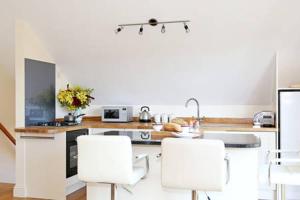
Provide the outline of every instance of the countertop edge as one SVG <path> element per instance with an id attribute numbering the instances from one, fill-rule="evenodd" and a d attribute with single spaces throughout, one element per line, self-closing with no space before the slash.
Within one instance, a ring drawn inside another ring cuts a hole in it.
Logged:
<path id="1" fill-rule="evenodd" d="M 54 134 L 81 129 L 90 128 L 116 129 L 128 129 L 149 130 L 153 130 L 153 126 L 152 123 L 128 122 L 130 123 L 107 123 L 99 121 L 100 122 L 92 121 L 86 121 L 79 125 L 74 126 L 54 127 L 41 127 L 37 126 L 27 127 L 15 128 L 15 132 L 20 133 L 36 133 L 45 134 L 50 133 Z M 226 124 L 222 123 L 212 123 L 204 123 L 200 128 L 201 131 L 208 131 L 231 132 L 277 132 L 279 129 L 270 127 L 257 128 L 253 128 L 251 124 L 247 123 L 243 124 L 227 123 Z"/>

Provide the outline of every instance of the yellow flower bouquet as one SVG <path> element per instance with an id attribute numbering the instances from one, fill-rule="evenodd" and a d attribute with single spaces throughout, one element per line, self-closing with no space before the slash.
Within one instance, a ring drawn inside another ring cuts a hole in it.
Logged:
<path id="1" fill-rule="evenodd" d="M 57 96 L 57 98 L 60 103 L 62 107 L 66 107 L 69 111 L 74 111 L 81 108 L 82 109 L 83 109 L 90 105 L 92 99 L 93 101 L 94 97 L 90 96 L 93 91 L 93 89 L 85 88 L 79 87 L 81 86 L 76 86 L 72 88 L 69 87 L 69 83 L 66 90 L 60 90 Z"/>

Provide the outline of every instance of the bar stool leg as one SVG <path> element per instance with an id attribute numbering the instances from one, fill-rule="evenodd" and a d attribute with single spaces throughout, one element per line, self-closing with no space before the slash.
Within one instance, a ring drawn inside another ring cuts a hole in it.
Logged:
<path id="1" fill-rule="evenodd" d="M 197 192 L 198 191 L 194 190 L 192 192 L 192 200 L 198 200 L 197 196 Z"/>
<path id="2" fill-rule="evenodd" d="M 285 185 L 282 184 L 281 187 L 281 200 L 286 200 L 286 194 L 285 189 Z"/>
<path id="3" fill-rule="evenodd" d="M 111 184 L 111 200 L 115 200 L 116 198 L 116 184 Z"/>

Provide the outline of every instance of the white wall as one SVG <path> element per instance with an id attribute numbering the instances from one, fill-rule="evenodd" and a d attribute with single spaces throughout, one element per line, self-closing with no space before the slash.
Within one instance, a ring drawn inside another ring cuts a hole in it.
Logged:
<path id="1" fill-rule="evenodd" d="M 16 20 L 16 33 L 15 44 L 16 42 L 15 48 L 16 54 L 15 58 L 16 66 L 15 64 L 16 70 L 16 127 L 21 127 L 25 125 L 25 108 L 24 110 L 25 102 L 24 100 L 25 96 L 24 90 L 25 78 L 24 70 L 25 68 L 25 63 L 24 59 L 27 58 L 46 62 L 55 63 L 55 59 L 50 54 L 44 42 L 40 38 L 39 36 L 30 25 L 26 22 L 20 19 Z M 67 78 L 62 72 L 59 66 L 56 65 L 56 91 L 63 87 L 68 83 Z M 58 113 L 62 112 L 60 107 L 58 105 L 57 110 Z"/>
<path id="2" fill-rule="evenodd" d="M 278 66 L 277 73 L 277 82 L 278 80 L 277 87 L 280 88 L 287 88 L 291 86 L 292 85 L 300 85 L 300 48 L 290 48 L 281 51 L 277 53 L 277 68 Z"/>
<path id="3" fill-rule="evenodd" d="M 25 86 L 24 88 L 25 82 L 25 63 L 24 58 L 28 58 L 41 61 L 54 63 L 54 59 L 52 57 L 48 52 L 43 43 L 32 29 L 26 22 L 21 20 L 17 20 L 15 27 L 16 32 L 15 43 L 15 68 L 16 74 L 15 72 L 16 88 L 16 126 L 21 127 L 25 125 Z"/>
<path id="4" fill-rule="evenodd" d="M 241 106 L 235 105 L 230 105 L 226 106 L 200 106 L 200 117 L 208 117 L 241 118 L 251 118 L 257 112 L 264 110 L 274 110 L 273 106 L 251 106 L 239 105 Z M 167 105 L 149 105 L 151 115 L 160 114 L 172 114 L 178 117 L 188 117 L 197 116 L 196 107 L 194 103 L 190 103 L 192 104 L 187 108 L 183 105 L 177 105 L 173 106 Z M 88 115 L 93 116 L 99 116 L 101 112 L 101 107 L 104 105 L 92 105 L 82 112 Z M 133 112 L 134 116 L 139 116 L 140 109 L 142 105 L 133 105 Z M 57 115 L 59 117 L 63 117 L 67 112 L 62 110 L 62 112 L 58 112 Z"/>
<path id="5" fill-rule="evenodd" d="M 166 105 L 181 106 L 187 98 L 194 96 L 199 99 L 202 106 L 229 106 L 233 105 L 246 106 L 270 106 L 274 100 L 273 96 L 275 71 L 274 53 L 290 46 L 299 46 L 300 25 L 298 8 L 300 7 L 300 2 L 296 0 L 287 1 L 273 0 L 249 0 L 207 1 L 203 0 L 177 1 L 165 0 L 142 1 L 136 0 L 128 1 L 106 0 L 96 1 L 92 0 L 82 1 L 76 0 L 71 3 L 65 0 L 41 2 L 34 0 L 19 3 L 20 9 L 19 15 L 28 21 L 47 45 L 57 64 L 62 66 L 62 70 L 73 83 L 95 88 L 95 100 L 94 105 L 125 104 L 138 105 L 142 104 L 151 105 Z M 130 23 L 147 21 L 151 16 L 161 20 L 191 19 L 190 34 L 185 34 L 182 24 L 174 25 L 166 25 L 167 30 L 165 34 L 160 34 L 160 27 L 144 27 L 145 31 L 143 37 L 137 34 L 139 27 L 126 28 L 116 36 L 113 31 L 118 23 Z"/>
<path id="6" fill-rule="evenodd" d="M 291 48 L 296 49 L 300 47 L 300 25 L 298 8 L 300 4 L 298 0 L 285 1 L 275 0 L 248 0 L 242 1 L 238 0 L 218 1 L 192 0 L 188 2 L 167 0 L 162 2 L 157 0 L 143 2 L 136 0 L 129 1 L 105 0 L 98 1 L 90 0 L 84 1 L 76 0 L 71 3 L 66 0 L 57 0 L 42 2 L 33 0 L 18 3 L 18 17 L 24 19 L 39 36 L 67 79 L 74 84 L 95 88 L 95 94 L 96 99 L 92 104 L 96 108 L 102 105 L 149 105 L 154 108 L 164 106 L 170 106 L 167 110 L 163 108 L 160 112 L 172 112 L 174 108 L 178 113 L 185 112 L 182 106 L 187 98 L 194 96 L 199 99 L 204 116 L 244 116 L 251 117 L 253 112 L 269 109 L 271 104 L 274 109 L 275 95 L 275 69 L 276 64 L 275 53 Z M 143 36 L 137 35 L 138 27 L 125 28 L 119 35 L 112 33 L 118 23 L 142 22 L 146 21 L 151 17 L 155 17 L 160 20 L 191 19 L 189 34 L 185 34 L 182 24 L 166 26 L 167 30 L 165 34 L 160 34 L 160 27 L 144 27 L 145 31 Z M 58 116 L 62 116 L 67 112 L 58 108 Z M 87 113 L 97 113 L 97 110 L 89 109 Z"/>
<path id="7" fill-rule="evenodd" d="M 14 101 L 15 97 L 14 80 L 14 18 L 13 13 L 14 13 L 12 1 L 8 1 L 4 6 L 1 1 L 0 12 L 0 22 L 1 26 L 0 31 L 0 88 L 1 95 L 0 102 L 0 122 L 14 135 L 15 119 L 15 106 Z M 11 183 L 15 181 L 15 147 L 0 131 L 0 182 L 6 182 Z"/>

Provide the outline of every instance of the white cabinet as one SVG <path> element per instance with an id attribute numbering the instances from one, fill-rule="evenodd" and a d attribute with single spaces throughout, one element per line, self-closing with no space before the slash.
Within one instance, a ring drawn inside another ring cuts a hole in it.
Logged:
<path id="1" fill-rule="evenodd" d="M 14 197 L 33 197 L 37 199 L 54 199 L 65 200 L 67 195 L 85 186 L 85 183 L 78 180 L 77 176 L 66 178 L 66 163 L 67 159 L 66 150 L 66 132 L 53 134 L 23 133 L 16 133 L 16 139 L 17 143 L 16 148 L 16 184 L 14 190 Z"/>
<path id="2" fill-rule="evenodd" d="M 254 134 L 260 137 L 261 141 L 261 146 L 258 151 L 258 155 L 259 177 L 259 199 L 275 199 L 275 186 L 270 186 L 268 182 L 268 171 L 267 156 L 267 152 L 270 150 L 275 150 L 276 148 L 276 132 L 230 132 L 210 131 L 204 131 L 207 133 L 222 133 L 227 134 L 225 133 L 240 134 Z"/>
<path id="3" fill-rule="evenodd" d="M 275 150 L 276 148 L 276 134 L 275 132 L 269 133 L 256 133 L 261 139 L 261 147 L 259 150 L 259 184 L 260 182 L 259 189 L 259 195 L 260 199 L 275 199 L 275 185 L 271 186 L 269 185 L 268 178 L 268 169 L 267 156 L 267 152 L 270 150 Z"/>

